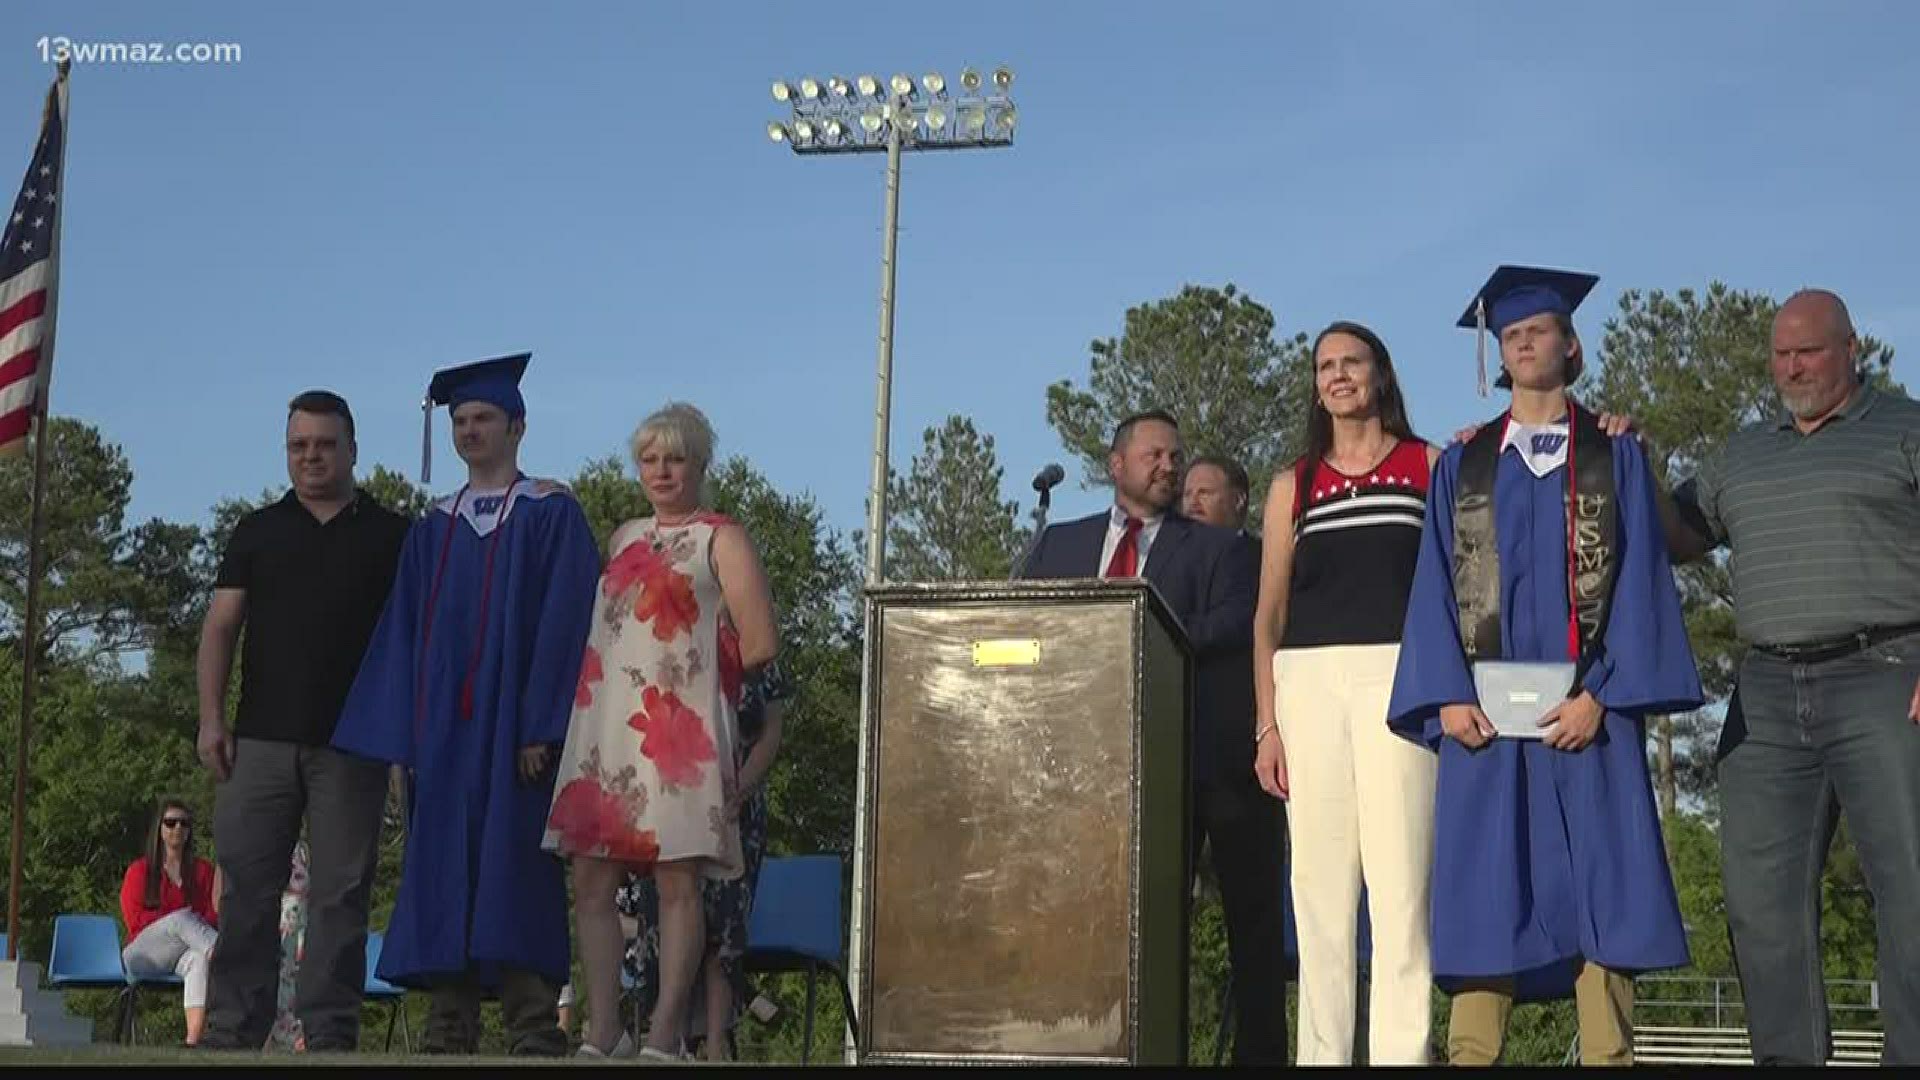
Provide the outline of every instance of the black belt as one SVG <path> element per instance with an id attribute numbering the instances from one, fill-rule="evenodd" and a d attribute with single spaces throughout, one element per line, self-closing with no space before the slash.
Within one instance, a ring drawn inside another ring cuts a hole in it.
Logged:
<path id="1" fill-rule="evenodd" d="M 1899 626 L 1871 628 L 1842 637 L 1822 642 L 1787 645 L 1754 644 L 1755 649 L 1771 656 L 1796 663 L 1818 663 L 1851 655 L 1883 642 L 1920 632 L 1920 623 L 1910 623 Z"/>

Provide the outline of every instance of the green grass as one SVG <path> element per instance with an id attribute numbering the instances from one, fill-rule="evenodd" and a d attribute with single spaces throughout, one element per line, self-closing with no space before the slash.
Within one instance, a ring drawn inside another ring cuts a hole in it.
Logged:
<path id="1" fill-rule="evenodd" d="M 125 1046 L 106 1044 L 76 1048 L 0 1048 L 0 1067 L 23 1065 L 66 1065 L 96 1067 L 131 1066 L 152 1066 L 172 1068 L 315 1066 L 357 1066 L 405 1065 L 411 1067 L 439 1067 L 553 1065 L 557 1059 L 492 1056 L 469 1056 L 381 1053 L 302 1054 L 199 1051 L 170 1046 Z"/>

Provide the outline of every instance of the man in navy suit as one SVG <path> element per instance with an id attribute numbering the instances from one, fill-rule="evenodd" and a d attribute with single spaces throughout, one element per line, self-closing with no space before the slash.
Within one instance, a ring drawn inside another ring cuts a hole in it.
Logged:
<path id="1" fill-rule="evenodd" d="M 1257 788 L 1252 769 L 1251 645 L 1259 557 L 1256 542 L 1238 531 L 1197 522 L 1176 512 L 1185 453 L 1175 420 L 1158 410 L 1125 419 L 1115 430 L 1107 461 L 1116 501 L 1108 511 L 1047 527 L 1022 569 L 1022 578 L 1144 577 L 1152 582 L 1183 626 L 1195 658 L 1193 749 L 1196 838 L 1210 836 L 1226 915 L 1235 991 L 1235 1065 L 1286 1065 L 1285 985 L 1280 888 L 1284 834 L 1280 806 Z"/>

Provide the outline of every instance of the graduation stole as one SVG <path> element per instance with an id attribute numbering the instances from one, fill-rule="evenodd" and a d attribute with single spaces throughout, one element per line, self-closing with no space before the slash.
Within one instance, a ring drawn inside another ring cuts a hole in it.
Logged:
<path id="1" fill-rule="evenodd" d="M 1567 512 L 1569 622 L 1567 655 L 1579 664 L 1575 685 L 1596 653 L 1608 619 L 1618 562 L 1618 510 L 1610 439 L 1601 431 L 1595 416 L 1569 399 L 1570 444 L 1564 469 Z M 1509 412 L 1483 428 L 1463 447 L 1454 502 L 1453 581 L 1463 648 L 1470 661 L 1502 658 L 1499 560 L 1494 529 L 1493 480 L 1510 418 Z"/>

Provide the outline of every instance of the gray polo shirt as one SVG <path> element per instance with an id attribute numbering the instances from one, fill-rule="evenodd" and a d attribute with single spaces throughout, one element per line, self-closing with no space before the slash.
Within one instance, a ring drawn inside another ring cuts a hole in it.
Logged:
<path id="1" fill-rule="evenodd" d="M 1740 430 L 1674 495 L 1685 517 L 1708 530 L 1714 543 L 1729 545 L 1737 633 L 1748 642 L 1772 646 L 1823 643 L 1866 629 L 1920 623 L 1920 403 L 1868 386 L 1858 390 L 1843 410 L 1810 434 L 1799 433 L 1789 414 Z"/>

